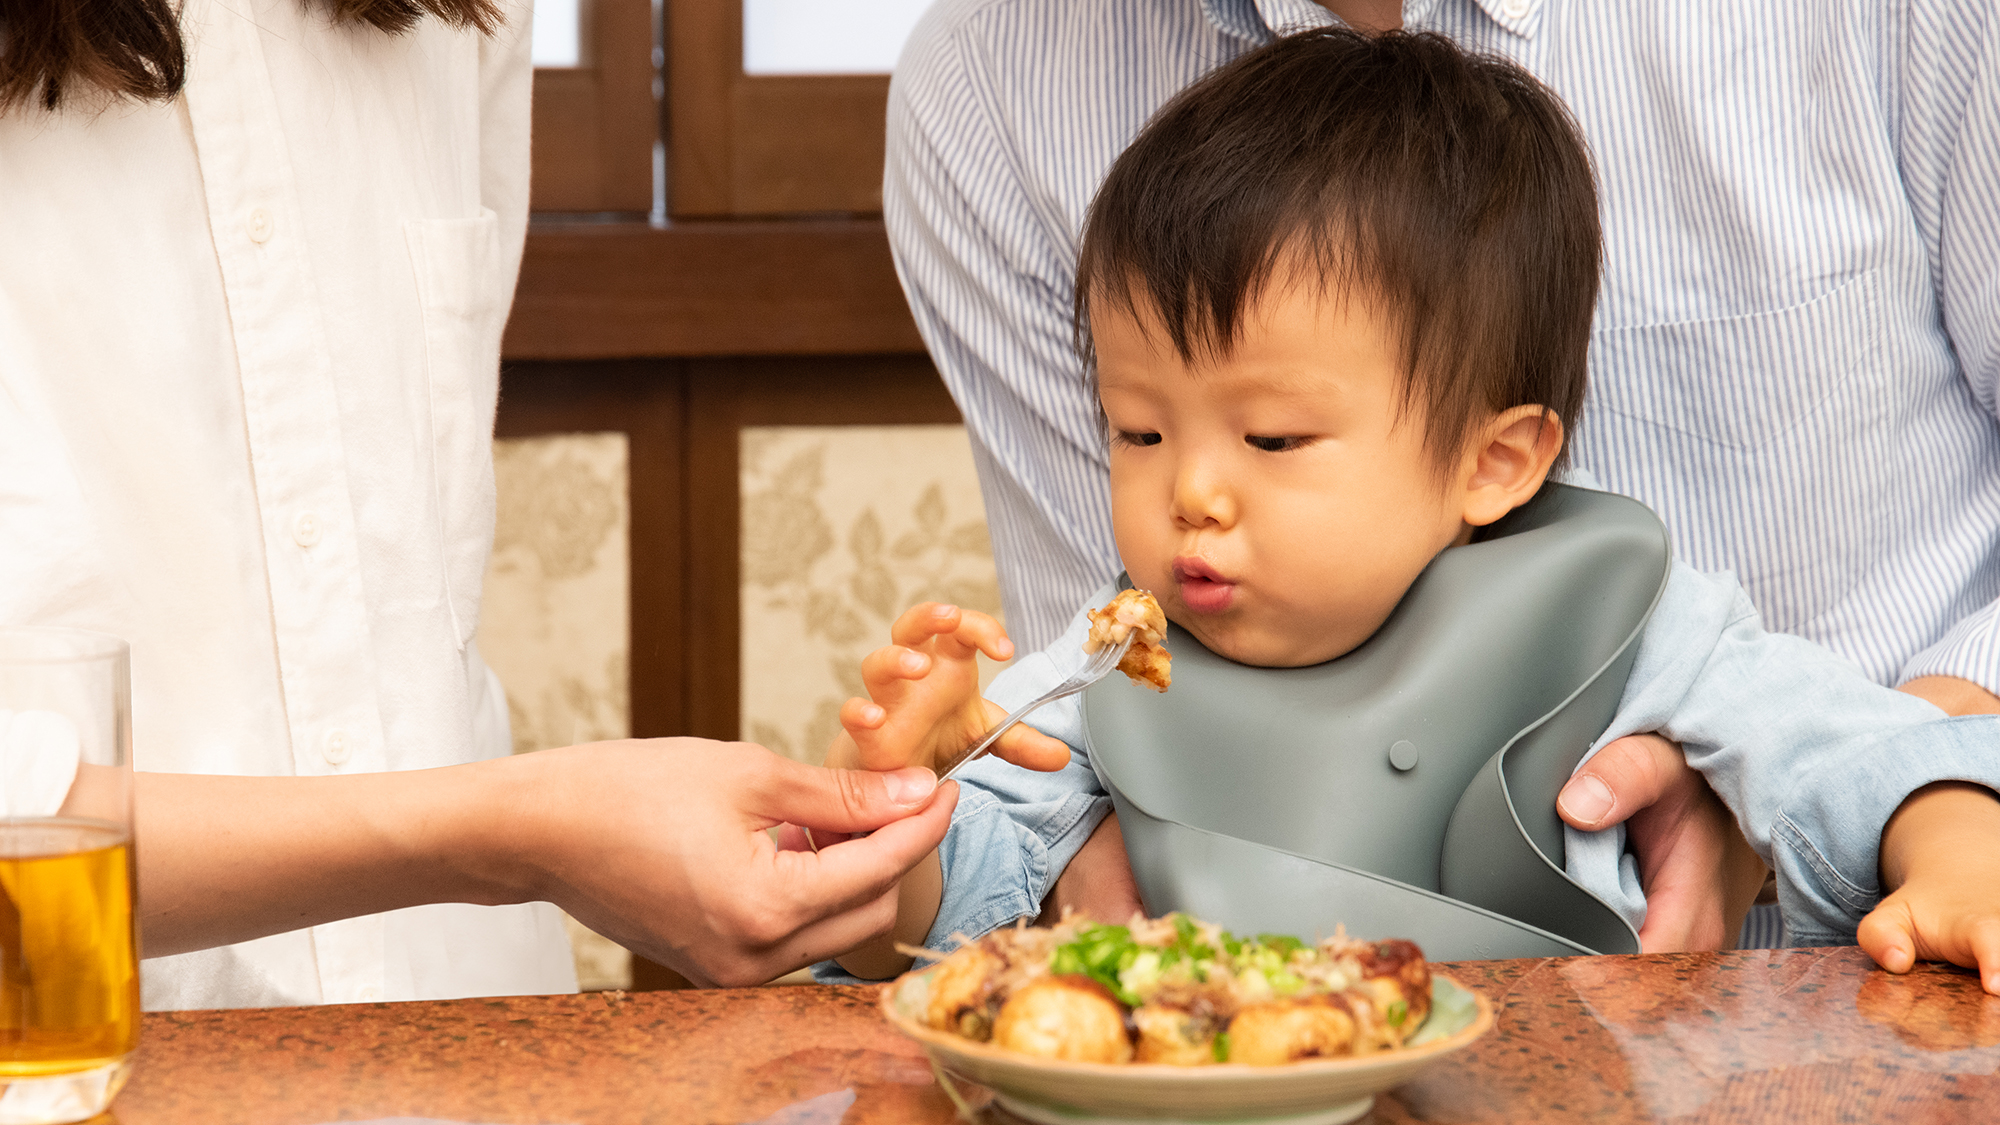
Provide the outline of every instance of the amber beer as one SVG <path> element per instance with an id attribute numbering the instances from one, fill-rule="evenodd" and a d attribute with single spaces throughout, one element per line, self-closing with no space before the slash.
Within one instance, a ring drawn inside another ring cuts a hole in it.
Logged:
<path id="1" fill-rule="evenodd" d="M 132 871 L 129 838 L 121 827 L 90 821 L 54 818 L 23 822 L 0 822 L 0 987 L 0 1082 L 73 1073 L 115 1064 L 136 1047 L 139 1023 L 139 989 L 132 909 Z"/>
<path id="2" fill-rule="evenodd" d="M 92 1119 L 106 1109 L 127 1080 L 139 1032 L 140 993 L 134 895 L 129 647 L 115 636 L 64 628 L 0 627 L 0 1125 L 60 1125 Z"/>

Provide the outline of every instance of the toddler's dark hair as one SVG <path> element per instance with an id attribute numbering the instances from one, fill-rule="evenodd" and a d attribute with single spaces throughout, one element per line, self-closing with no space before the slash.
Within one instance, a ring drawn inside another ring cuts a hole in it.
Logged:
<path id="1" fill-rule="evenodd" d="M 1136 315 L 1141 301 L 1151 305 L 1186 362 L 1227 356 L 1242 331 L 1246 308 L 1267 286 L 1305 282 L 1332 296 L 1363 296 L 1395 319 L 1404 351 L 1403 407 L 1422 406 L 1426 446 L 1442 467 L 1456 457 L 1479 412 L 1540 403 L 1561 419 L 1566 445 L 1584 398 L 1588 334 L 1598 282 L 1600 231 L 1589 154 L 1559 99 L 1511 62 L 1471 55 L 1439 35 L 1318 29 L 1279 39 L 1209 74 L 1163 107 L 1113 166 L 1091 206 L 1082 241 L 1075 298 L 1078 347 L 1089 362 L 1089 310 L 1109 308 Z"/>

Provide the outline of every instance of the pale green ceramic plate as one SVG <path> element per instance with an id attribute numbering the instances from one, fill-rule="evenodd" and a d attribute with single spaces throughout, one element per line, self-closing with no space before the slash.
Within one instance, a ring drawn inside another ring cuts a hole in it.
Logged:
<path id="1" fill-rule="evenodd" d="M 923 1026 L 915 1016 L 926 1007 L 928 972 L 909 975 L 882 988 L 879 1007 L 894 1026 L 920 1043 L 936 1064 L 951 1074 L 993 1089 L 1001 1105 L 1019 1117 L 1052 1125 L 1090 1125 L 1113 1122 L 1202 1123 L 1235 1122 L 1262 1125 L 1326 1125 L 1353 1120 L 1369 1110 L 1375 1094 L 1401 1084 L 1438 1059 L 1471 1043 L 1493 1026 L 1493 1008 L 1485 998 L 1442 976 L 1433 976 L 1431 1015 L 1403 1049 L 1356 1057 L 1308 1060 L 1279 1067 L 1253 1067 L 1237 1064 L 1191 1067 L 1156 1064 L 1104 1064 L 1037 1060 Z"/>

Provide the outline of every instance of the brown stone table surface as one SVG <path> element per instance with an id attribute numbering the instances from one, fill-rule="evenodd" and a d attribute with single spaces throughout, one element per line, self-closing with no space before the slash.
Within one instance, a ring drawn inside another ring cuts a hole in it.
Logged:
<path id="1" fill-rule="evenodd" d="M 920 1051 L 879 1018 L 872 988 L 780 987 L 154 1014 L 146 1016 L 134 1079 L 102 1122 L 126 1125 L 316 1125 L 320 1122 L 412 1118 L 501 1125 L 626 1123 L 811 1125 L 950 1122 L 956 1113 Z M 1493 1000 L 1500 1016 L 1492 1033 L 1376 1102 L 1375 1122 L 2000 1122 L 2000 998 L 1986 996 L 1971 973 L 1932 965 L 1900 978 L 1881 972 L 1856 948 L 1459 963 L 1443 969 Z"/>

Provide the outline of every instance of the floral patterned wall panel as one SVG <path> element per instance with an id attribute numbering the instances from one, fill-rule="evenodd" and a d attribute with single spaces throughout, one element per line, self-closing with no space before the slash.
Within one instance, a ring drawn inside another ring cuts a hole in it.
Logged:
<path id="1" fill-rule="evenodd" d="M 626 435 L 609 432 L 495 441 L 497 508 L 494 548 L 487 575 L 479 638 L 481 650 L 506 685 L 516 753 L 628 735 L 630 727 L 628 675 L 629 623 L 629 519 Z"/>
<path id="2" fill-rule="evenodd" d="M 494 548 L 485 581 L 478 638 L 481 653 L 506 687 L 515 753 L 629 736 L 629 516 L 626 436 L 621 433 L 561 435 L 494 442 L 497 512 Z M 629 987 L 631 979 L 630 954 L 567 918 L 580 981 L 584 989 Z"/>
<path id="3" fill-rule="evenodd" d="M 863 656 L 888 642 L 890 624 L 904 609 L 927 600 L 946 601 L 1000 616 L 999 592 L 969 442 L 962 426 L 748 426 L 741 433 L 741 736 L 802 761 L 819 763 L 838 728 L 838 707 L 850 695 L 865 695 L 858 670 Z"/>

